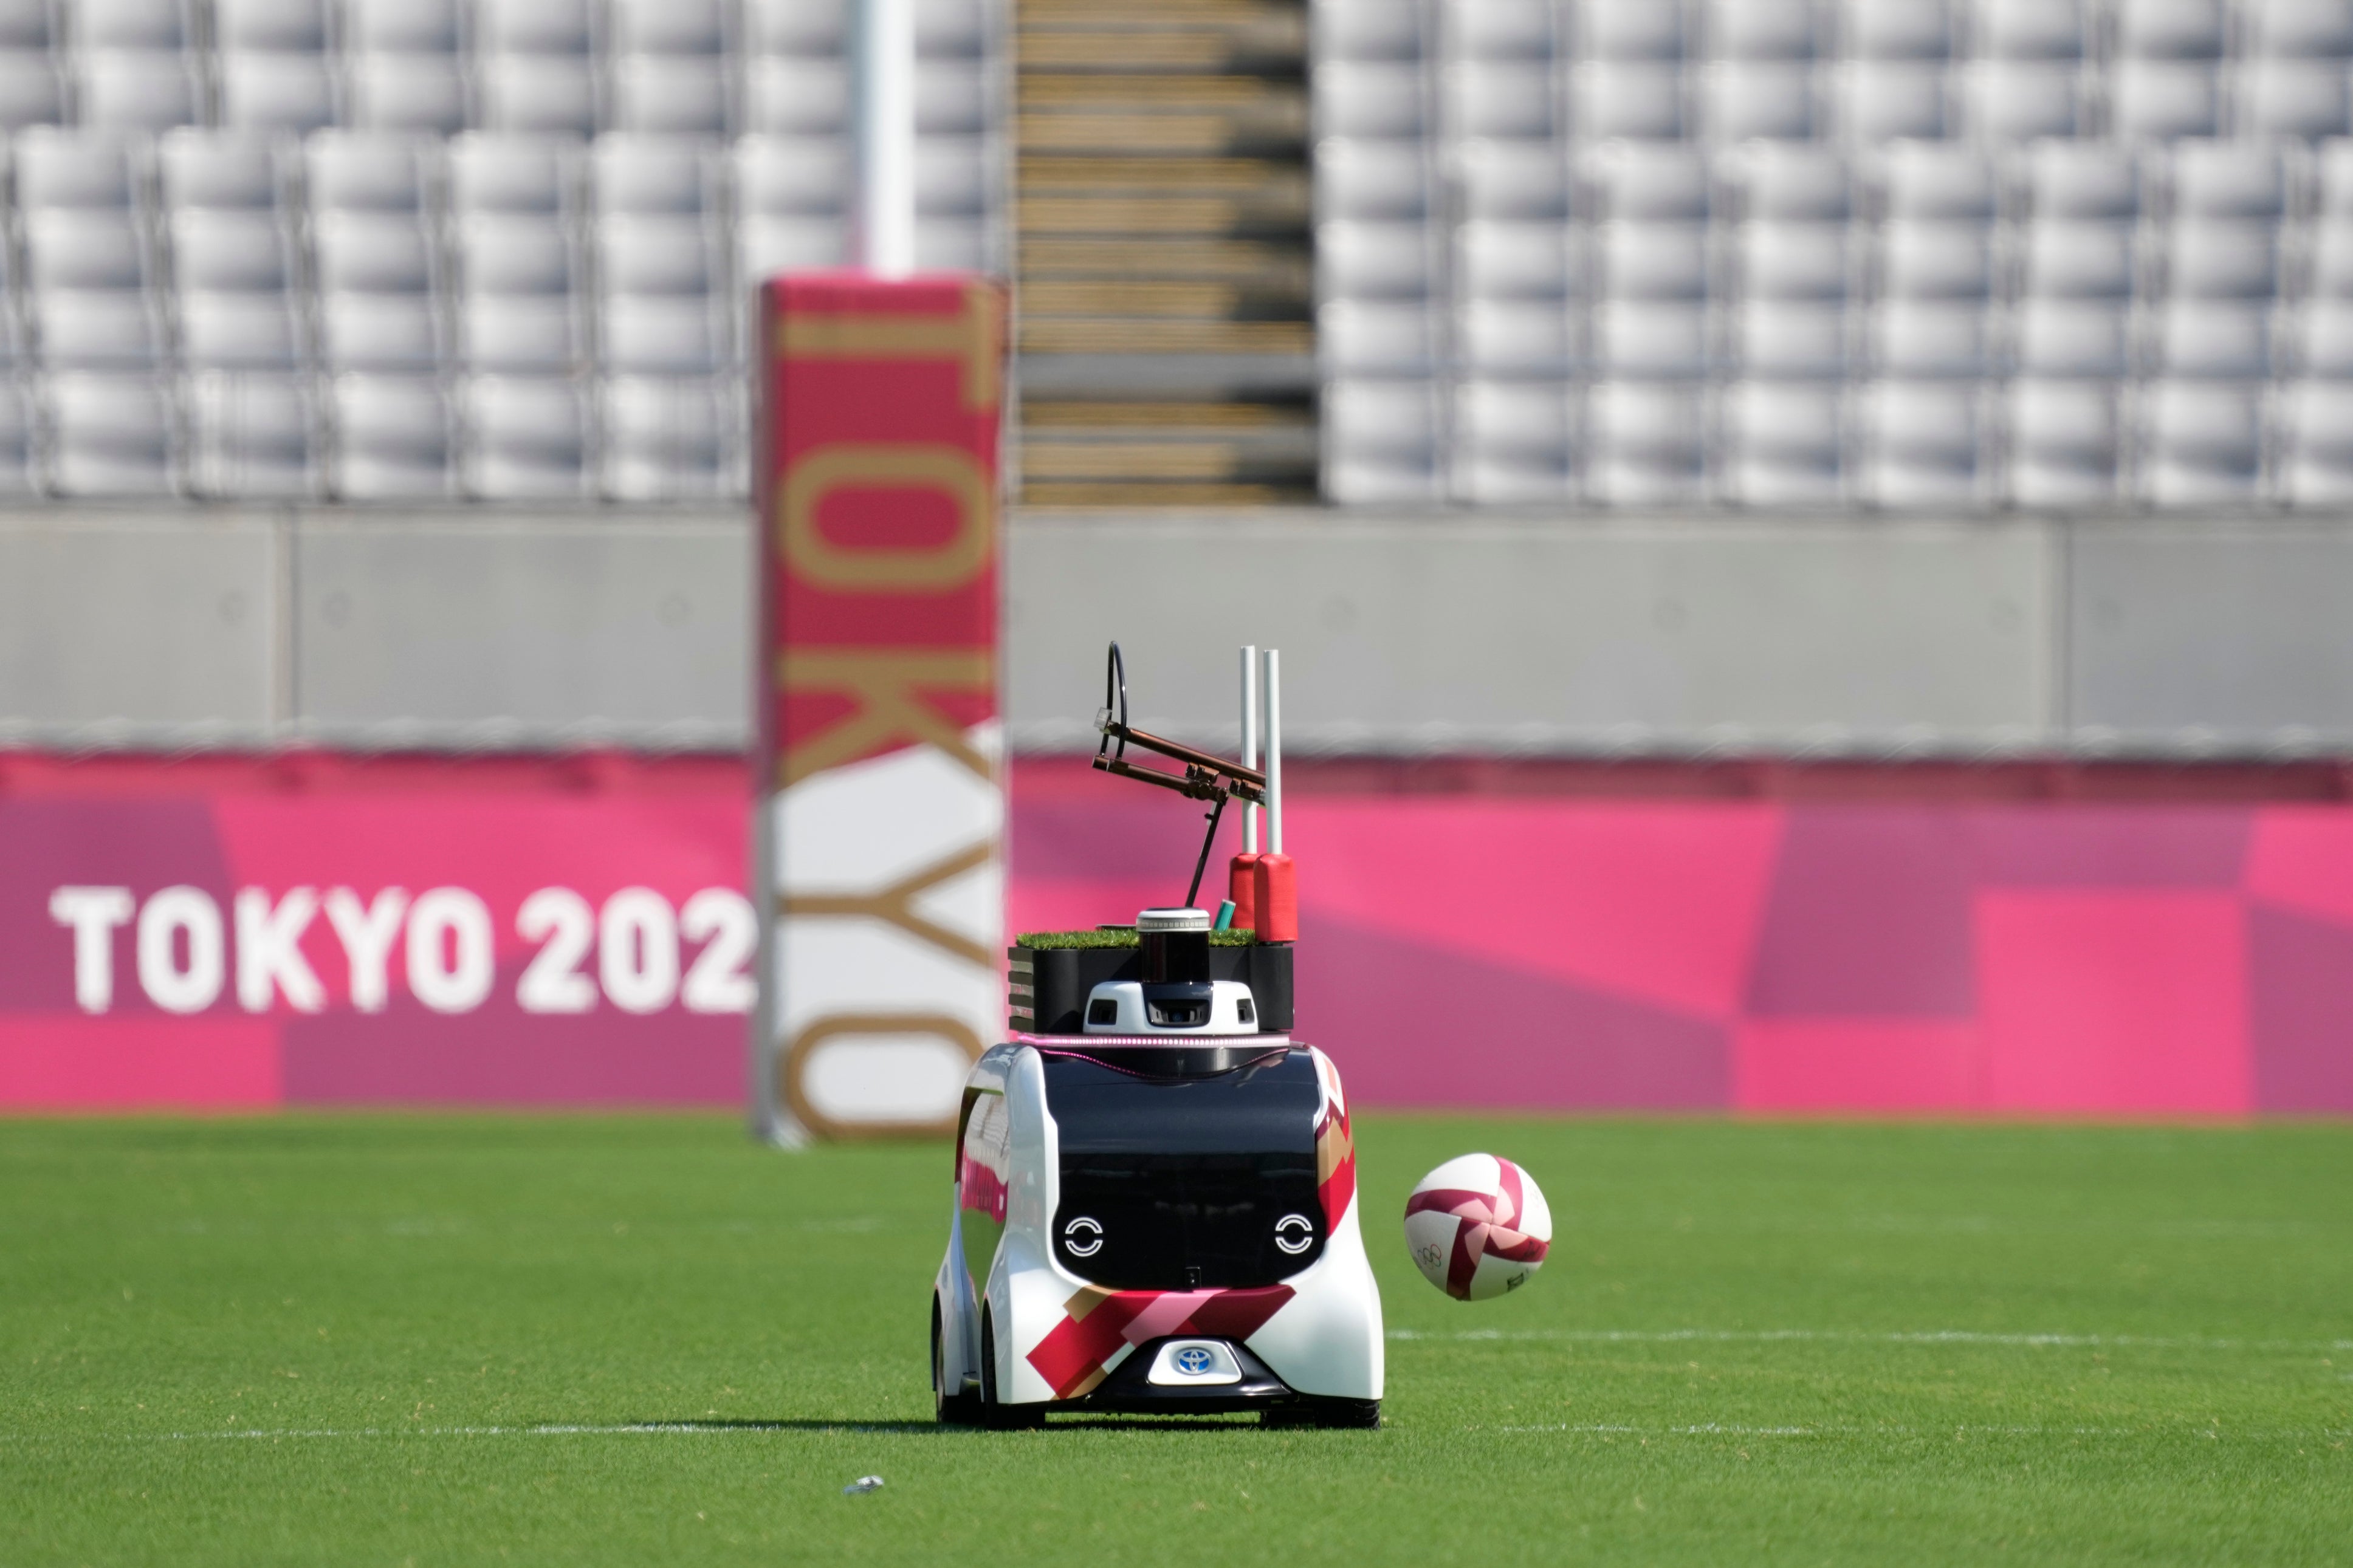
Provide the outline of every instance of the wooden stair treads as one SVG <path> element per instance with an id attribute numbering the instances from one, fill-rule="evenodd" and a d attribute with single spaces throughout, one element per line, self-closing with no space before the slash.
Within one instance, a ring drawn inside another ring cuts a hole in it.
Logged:
<path id="1" fill-rule="evenodd" d="M 1015 342 L 1025 368 L 1018 462 L 1025 504 L 1055 506 L 1254 505 L 1313 496 L 1316 461 L 1305 5 L 1293 0 L 1017 0 L 1016 112 L 1018 314 Z"/>

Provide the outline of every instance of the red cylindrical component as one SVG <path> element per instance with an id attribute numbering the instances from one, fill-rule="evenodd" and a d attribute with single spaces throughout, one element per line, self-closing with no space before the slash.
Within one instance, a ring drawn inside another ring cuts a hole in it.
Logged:
<path id="1" fill-rule="evenodd" d="M 1260 942 L 1293 942 L 1297 937 L 1297 913 L 1294 865 L 1291 856 L 1270 851 L 1260 856 L 1253 868 L 1254 891 L 1253 929 Z"/>
<path id="2" fill-rule="evenodd" d="M 1231 926 L 1236 929 L 1255 929 L 1254 912 L 1257 907 L 1255 868 L 1261 857 L 1255 850 L 1234 854 L 1229 864 L 1229 898 L 1235 907 Z"/>

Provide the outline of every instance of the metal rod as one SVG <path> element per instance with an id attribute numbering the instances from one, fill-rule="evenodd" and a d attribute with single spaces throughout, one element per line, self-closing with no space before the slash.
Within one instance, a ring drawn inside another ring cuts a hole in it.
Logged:
<path id="1" fill-rule="evenodd" d="M 1259 763 L 1258 748 L 1257 650 L 1254 645 L 1240 649 L 1240 762 L 1245 768 L 1256 769 Z M 1243 810 L 1243 850 L 1254 854 L 1259 850 L 1259 807 L 1246 804 Z"/>
<path id="2" fill-rule="evenodd" d="M 1103 725 L 1104 734 L 1246 784 L 1255 790 L 1264 784 L 1264 775 L 1256 769 L 1241 766 L 1228 759 L 1113 721 Z"/>
<path id="3" fill-rule="evenodd" d="M 1208 825 L 1190 885 L 1182 907 L 1194 908 L 1208 858 L 1214 845 L 1219 821 L 1228 797 L 1221 792 L 1208 816 Z"/>
<path id="4" fill-rule="evenodd" d="M 1192 768 L 1181 775 L 1152 768 L 1139 767 L 1115 756 L 1097 755 L 1092 762 L 1095 769 L 1170 789 L 1191 798 L 1206 801 L 1224 795 L 1247 801 L 1262 800 L 1262 791 L 1257 786 L 1225 778 L 1203 769 Z"/>
<path id="5" fill-rule="evenodd" d="M 854 135 L 857 174 L 852 229 L 853 263 L 881 279 L 904 278 L 914 269 L 914 79 L 915 51 L 913 0 L 854 0 Z"/>
<path id="6" fill-rule="evenodd" d="M 1269 648 L 1261 654 L 1264 694 L 1265 751 L 1264 780 L 1268 819 L 1268 850 L 1275 855 L 1283 853 L 1282 812 L 1281 787 L 1281 736 L 1279 650 Z"/>

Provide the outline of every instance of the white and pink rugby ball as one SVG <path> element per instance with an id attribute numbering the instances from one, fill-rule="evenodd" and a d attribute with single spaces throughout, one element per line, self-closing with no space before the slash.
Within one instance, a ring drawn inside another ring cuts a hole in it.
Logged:
<path id="1" fill-rule="evenodd" d="M 1548 1205 L 1536 1183 L 1511 1161 L 1485 1153 L 1472 1153 L 1446 1162 L 1423 1177 L 1408 1202 L 1404 1221 L 1408 1247 L 1416 1263 L 1431 1283 L 1461 1300 L 1481 1300 L 1501 1296 L 1523 1286 L 1540 1268 L 1553 1233 Z"/>

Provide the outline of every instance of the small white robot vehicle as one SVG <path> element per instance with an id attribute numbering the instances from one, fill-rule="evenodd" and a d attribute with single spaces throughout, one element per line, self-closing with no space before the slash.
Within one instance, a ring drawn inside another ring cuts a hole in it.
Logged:
<path id="1" fill-rule="evenodd" d="M 1244 649 L 1243 763 L 1238 763 L 1131 728 L 1115 644 L 1096 766 L 1212 802 L 1209 834 L 1184 907 L 1143 910 L 1133 925 L 1025 937 L 1011 950 L 1011 1036 L 976 1063 L 962 1096 L 951 1228 L 931 1308 L 931 1370 L 939 1420 L 995 1426 L 1037 1425 L 1050 1413 L 1191 1415 L 1257 1412 L 1265 1425 L 1377 1427 L 1384 1377 L 1382 1307 L 1360 1234 L 1354 1152 L 1341 1078 L 1325 1054 L 1291 1036 L 1293 900 L 1282 842 L 1275 656 Z M 1231 868 L 1231 898 L 1214 915 L 1193 905 L 1226 799 L 1245 805 L 1245 847 Z M 1128 763 L 1129 745 L 1184 763 L 1183 774 Z M 1264 772 L 1255 765 L 1257 695 L 1265 691 L 1268 744 Z M 1257 853 L 1257 809 L 1268 810 L 1269 853 Z"/>

